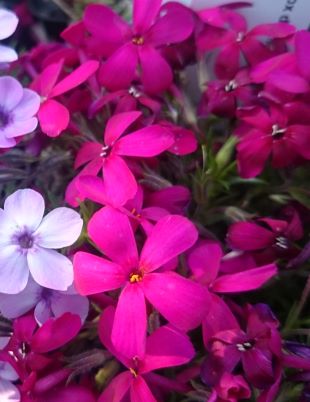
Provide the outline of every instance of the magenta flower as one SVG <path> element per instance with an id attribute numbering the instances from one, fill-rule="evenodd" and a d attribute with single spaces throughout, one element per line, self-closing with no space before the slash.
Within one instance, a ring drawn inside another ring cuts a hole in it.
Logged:
<path id="1" fill-rule="evenodd" d="M 75 253 L 74 260 L 75 283 L 78 291 L 83 295 L 94 294 L 115 289 L 122 288 L 116 310 L 116 316 L 113 327 L 112 340 L 116 349 L 127 356 L 141 356 L 144 349 L 147 319 L 145 298 L 171 323 L 181 330 L 187 331 L 199 325 L 208 308 L 209 295 L 207 289 L 173 272 L 159 271 L 162 266 L 176 257 L 193 245 L 197 238 L 197 232 L 193 224 L 183 216 L 171 215 L 167 216 L 158 221 L 146 241 L 139 257 L 133 231 L 128 217 L 112 208 L 106 207 L 95 213 L 88 224 L 88 232 L 91 239 L 112 261 L 84 252 Z"/>
<path id="2" fill-rule="evenodd" d="M 240 265 L 239 270 L 229 273 L 221 272 L 221 261 L 223 257 L 223 253 L 221 247 L 217 242 L 210 240 L 205 240 L 197 243 L 190 251 L 187 259 L 189 267 L 193 273 L 196 280 L 207 285 L 208 285 L 210 291 L 217 293 L 235 293 L 253 290 L 259 288 L 271 278 L 277 274 L 277 266 L 274 264 L 270 264 L 258 267 L 251 267 L 249 268 L 244 265 L 244 260 L 240 260 Z"/>
<path id="3" fill-rule="evenodd" d="M 295 32 L 295 26 L 285 23 L 279 23 L 258 25 L 247 32 L 247 26 L 246 19 L 241 15 L 231 9 L 222 7 L 220 8 L 205 10 L 199 14 L 201 19 L 205 22 L 211 25 L 206 27 L 198 37 L 198 47 L 201 51 L 205 51 L 220 48 L 215 65 L 215 71 L 218 78 L 225 79 L 237 74 L 241 66 L 241 54 L 251 66 L 272 56 L 272 52 L 264 42 L 258 38 L 265 37 L 275 39 L 283 39 L 291 37 Z M 217 18 L 213 19 L 216 13 Z"/>
<path id="4" fill-rule="evenodd" d="M 16 145 L 16 140 L 15 138 L 34 131 L 37 126 L 37 118 L 35 116 L 39 108 L 40 102 L 39 96 L 33 91 L 28 89 L 24 89 L 20 83 L 12 77 L 8 76 L 0 77 L 0 93 L 2 94 L 0 98 L 0 148 L 8 148 Z"/>
<path id="5" fill-rule="evenodd" d="M 158 114 L 162 107 L 160 100 L 153 97 L 148 96 L 144 94 L 141 85 L 133 85 L 128 89 L 123 89 L 113 92 L 105 94 L 98 99 L 97 99 L 90 105 L 88 114 L 92 119 L 104 106 L 109 105 L 115 106 L 114 114 L 131 111 L 135 111 L 141 107 L 145 107 L 150 110 L 154 114 Z"/>
<path id="6" fill-rule="evenodd" d="M 306 125 L 298 119 L 298 112 L 304 109 L 297 104 L 294 108 L 290 108 L 280 109 L 272 104 L 268 109 L 260 107 L 240 110 L 238 114 L 242 122 L 237 133 L 240 134 L 240 140 L 237 147 L 238 155 L 238 166 L 239 172 L 242 177 L 249 178 L 254 177 L 261 173 L 268 158 L 271 157 L 273 168 L 282 168 L 292 164 L 299 158 L 310 159 L 310 133 L 309 124 Z"/>
<path id="7" fill-rule="evenodd" d="M 152 157 L 158 155 L 168 149 L 174 142 L 174 137 L 167 129 L 159 125 L 151 125 L 125 135 L 122 134 L 143 114 L 137 111 L 133 112 L 121 113 L 111 117 L 108 121 L 105 129 L 103 145 L 98 142 L 87 142 L 82 146 L 77 155 L 75 163 L 76 168 L 88 163 L 81 172 L 74 180 L 68 188 L 66 197 L 68 201 L 74 199 L 75 186 L 82 176 L 96 176 L 101 169 L 104 178 L 102 192 L 102 197 L 111 205 L 118 207 L 122 205 L 128 200 L 134 197 L 137 191 L 137 182 L 126 161 L 125 157 Z M 83 200 L 83 184 L 81 182 L 79 191 Z"/>
<path id="8" fill-rule="evenodd" d="M 34 308 L 34 317 L 40 326 L 50 318 L 58 317 L 67 312 L 78 315 L 83 324 L 88 314 L 89 306 L 88 299 L 76 293 L 73 287 L 71 287 L 65 291 L 57 291 L 39 286 L 36 282 L 29 278 L 26 288 L 18 294 L 9 295 L 7 294 L 0 294 L 0 311 L 3 316 L 9 319 L 17 318 L 26 313 Z"/>
<path id="9" fill-rule="evenodd" d="M 159 382 L 162 377 L 157 375 L 153 377 L 151 372 L 158 369 L 181 365 L 190 361 L 194 356 L 195 352 L 189 338 L 185 335 L 168 326 L 162 326 L 156 330 L 147 338 L 139 357 L 134 354 L 125 356 L 113 347 L 113 322 L 118 318 L 115 318 L 116 313 L 114 307 L 109 307 L 102 314 L 99 325 L 99 335 L 103 344 L 128 370 L 115 377 L 101 395 L 98 402 L 121 402 L 126 395 L 130 396 L 130 401 L 133 402 L 139 401 L 152 402 L 156 401 L 147 383 L 148 379 Z"/>
<path id="10" fill-rule="evenodd" d="M 290 255 L 294 255 L 297 250 L 294 247 L 293 242 L 300 239 L 303 235 L 303 230 L 299 216 L 295 210 L 292 210 L 292 215 L 285 220 L 266 218 L 260 218 L 255 221 L 241 222 L 234 223 L 229 229 L 227 239 L 231 247 L 238 250 L 251 251 L 264 251 L 265 257 L 270 260 L 274 260 L 278 257 L 289 257 Z"/>
<path id="11" fill-rule="evenodd" d="M 199 108 L 199 114 L 204 115 L 208 115 L 211 113 L 225 117 L 234 117 L 238 106 L 245 106 L 252 105 L 256 94 L 254 88 L 250 87 L 251 82 L 247 69 L 243 69 L 238 72 L 234 78 L 230 79 L 209 81 L 207 89 L 203 94 Z"/>
<path id="12" fill-rule="evenodd" d="M 18 23 L 18 19 L 16 15 L 12 12 L 8 10 L 4 9 L 0 9 L 0 24 L 1 28 L 0 33 L 0 40 L 6 39 L 12 35 L 15 31 L 17 27 Z M 4 45 L 0 45 L 0 63 L 9 63 L 17 60 L 18 56 L 14 50 Z"/>
<path id="13" fill-rule="evenodd" d="M 104 55 L 109 57 L 103 65 L 99 74 L 101 83 L 108 89 L 112 91 L 129 88 L 136 75 L 137 69 L 141 70 L 141 80 L 145 91 L 149 93 L 159 93 L 167 89 L 172 83 L 173 76 L 171 68 L 158 49 L 168 45 L 184 41 L 193 31 L 193 17 L 191 11 L 185 7 L 175 3 L 166 5 L 161 8 L 162 0 L 157 0 L 147 3 L 143 0 L 135 0 L 133 7 L 133 26 L 129 25 L 109 8 L 103 5 L 89 5 L 86 9 L 84 17 L 84 23 L 88 31 L 99 41 Z"/>
<path id="14" fill-rule="evenodd" d="M 26 287 L 30 271 L 31 275 L 36 282 L 42 286 L 57 290 L 66 290 L 73 282 L 72 262 L 65 256 L 52 249 L 66 247 L 75 243 L 81 232 L 83 222 L 78 213 L 68 208 L 61 207 L 52 211 L 43 218 L 45 205 L 43 197 L 36 191 L 29 189 L 24 189 L 17 191 L 8 197 L 4 204 L 4 209 L 0 209 L 0 229 L 1 233 L 0 246 L 0 289 L 1 293 L 15 294 L 20 292 Z"/>
<path id="15" fill-rule="evenodd" d="M 275 382 L 277 375 L 274 364 L 274 361 L 281 358 L 282 354 L 281 349 L 281 339 L 277 329 L 278 322 L 267 305 L 259 304 L 248 308 L 246 332 L 237 328 L 229 330 L 223 330 L 214 335 L 209 342 L 209 346 L 210 358 L 205 360 L 202 373 L 204 381 L 209 384 L 217 380 L 225 372 L 232 372 L 240 360 L 241 360 L 245 374 L 250 383 L 258 388 L 266 388 Z"/>
<path id="16" fill-rule="evenodd" d="M 224 294 L 244 292 L 254 290 L 260 287 L 277 274 L 277 266 L 273 263 L 266 265 L 257 267 L 254 260 L 246 255 L 238 255 L 232 258 L 228 255 L 224 256 L 222 249 L 218 242 L 211 240 L 200 240 L 189 252 L 187 256 L 187 263 L 196 280 L 208 286 L 212 296 L 212 300 L 208 314 L 204 318 L 202 324 L 203 336 L 204 344 L 207 345 L 211 337 L 216 333 L 220 331 L 238 328 L 238 324 L 235 318 L 226 304 L 217 294 Z"/>
<path id="17" fill-rule="evenodd" d="M 99 65 L 97 61 L 89 60 L 84 63 L 68 75 L 63 79 L 59 81 L 59 77 L 63 69 L 64 60 L 61 61 L 47 66 L 42 72 L 34 81 L 31 87 L 34 89 L 40 94 L 42 101 L 38 116 L 41 128 L 44 133 L 49 136 L 54 137 L 58 136 L 62 131 L 66 129 L 69 123 L 70 117 L 68 109 L 61 103 L 53 98 L 60 96 L 83 83 L 97 70 Z"/>
<path id="18" fill-rule="evenodd" d="M 251 78 L 257 83 L 266 83 L 270 88 L 270 86 L 292 94 L 301 94 L 308 93 L 310 89 L 310 64 L 309 59 L 307 56 L 310 50 L 309 42 L 310 38 L 309 31 L 302 30 L 295 33 L 295 53 L 287 52 L 271 58 L 256 65 L 251 73 Z"/>
<path id="19" fill-rule="evenodd" d="M 117 208 L 119 211 L 127 215 L 130 219 L 134 229 L 135 229 L 139 224 L 147 235 L 152 231 L 154 223 L 163 217 L 170 214 L 170 212 L 163 208 L 155 206 L 144 207 L 144 192 L 141 186 L 138 185 L 137 193 L 133 199 L 128 200 L 124 206 Z M 109 205 L 109 203 L 104 196 L 104 181 L 98 177 L 92 176 L 94 177 L 81 178 L 81 182 L 83 183 L 83 194 L 86 198 L 103 205 Z"/>
<path id="20" fill-rule="evenodd" d="M 62 347 L 76 337 L 81 328 L 81 321 L 78 316 L 70 313 L 66 313 L 57 318 L 50 318 L 39 328 L 32 314 L 23 316 L 14 320 L 13 327 L 13 334 L 6 348 L 14 358 L 14 360 L 21 373 L 21 380 L 24 380 L 27 376 L 28 371 L 38 371 L 52 363 L 54 359 L 47 359 L 44 355 Z M 70 374 L 67 369 L 67 376 Z"/>

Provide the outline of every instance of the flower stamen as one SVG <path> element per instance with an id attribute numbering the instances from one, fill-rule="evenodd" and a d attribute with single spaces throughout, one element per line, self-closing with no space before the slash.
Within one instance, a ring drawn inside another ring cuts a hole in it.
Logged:
<path id="1" fill-rule="evenodd" d="M 139 35 L 135 36 L 132 39 L 132 43 L 136 45 L 140 46 L 144 44 L 144 37 Z"/>

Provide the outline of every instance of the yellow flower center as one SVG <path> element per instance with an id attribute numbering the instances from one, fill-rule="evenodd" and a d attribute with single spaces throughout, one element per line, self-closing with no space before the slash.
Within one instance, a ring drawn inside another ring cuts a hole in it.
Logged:
<path id="1" fill-rule="evenodd" d="M 139 282 L 143 279 L 143 275 L 139 273 L 131 273 L 129 279 L 130 283 L 135 283 Z"/>

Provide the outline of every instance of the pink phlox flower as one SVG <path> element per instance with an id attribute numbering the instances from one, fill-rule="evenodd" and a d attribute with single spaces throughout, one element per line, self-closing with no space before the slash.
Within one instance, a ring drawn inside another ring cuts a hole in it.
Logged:
<path id="1" fill-rule="evenodd" d="M 6 39 L 12 35 L 15 31 L 17 27 L 18 23 L 18 19 L 15 13 L 11 11 L 1 8 L 0 11 L 0 24 L 1 28 L 0 35 L 0 40 Z M 0 44 L 0 63 L 9 63 L 14 61 L 18 59 L 18 55 L 14 50 L 9 47 Z"/>
<path id="2" fill-rule="evenodd" d="M 244 264 L 246 260 L 242 255 L 234 257 L 234 264 L 239 264 L 239 271 L 234 270 L 232 273 L 220 271 L 224 255 L 221 246 L 218 242 L 211 240 L 201 240 L 187 253 L 187 261 L 189 268 L 193 274 L 193 277 L 198 281 L 208 286 L 209 290 L 215 293 L 235 293 L 253 290 L 259 288 L 271 278 L 277 274 L 277 268 L 275 264 L 270 264 L 258 267 L 252 265 L 254 261 L 249 261 L 250 265 L 249 267 Z M 227 258 L 226 260 L 226 271 L 227 269 Z"/>
<path id="3" fill-rule="evenodd" d="M 295 33 L 295 53 L 288 52 L 271 58 L 255 66 L 251 73 L 251 78 L 257 83 L 267 83 L 283 91 L 295 94 L 299 94 L 308 93 L 310 89 L 309 83 L 310 81 L 310 64 L 308 56 L 310 50 L 309 43 L 310 35 L 308 31 L 301 30 Z"/>
<path id="4" fill-rule="evenodd" d="M 171 44 L 182 42 L 189 37 L 193 30 L 194 22 L 191 10 L 177 3 L 167 4 L 161 7 L 162 0 L 156 0 L 146 4 L 144 0 L 135 0 L 133 6 L 133 25 L 131 26 L 109 8 L 102 5 L 89 5 L 86 9 L 83 21 L 87 29 L 93 36 L 101 40 L 101 47 L 105 47 L 105 54 L 109 57 L 101 68 L 99 74 L 100 81 L 108 90 L 115 91 L 120 89 L 129 88 L 135 76 L 138 66 L 145 92 L 153 94 L 161 92 L 169 88 L 172 83 L 173 77 L 171 68 L 160 52 L 161 48 Z"/>
<path id="5" fill-rule="evenodd" d="M 158 97 L 150 96 L 146 95 L 143 91 L 143 88 L 139 85 L 134 84 L 128 89 L 122 89 L 114 92 L 106 93 L 97 99 L 93 101 L 89 108 L 88 114 L 90 118 L 93 118 L 101 109 L 107 105 L 111 106 L 115 106 L 114 114 L 125 112 L 134 111 L 140 108 L 145 108 L 149 110 L 152 114 L 156 115 L 161 111 L 162 105 L 163 100 Z"/>
<path id="6" fill-rule="evenodd" d="M 52 395 L 62 395 L 58 392 L 57 385 L 67 380 L 71 372 L 70 369 L 62 367 L 62 362 L 63 356 L 59 349 L 75 338 L 81 328 L 81 321 L 78 316 L 70 313 L 66 313 L 56 319 L 51 318 L 47 321 L 39 328 L 32 314 L 28 314 L 13 321 L 13 334 L 5 350 L 13 360 L 21 382 L 19 389 L 22 395 L 22 401 L 46 402 L 48 400 L 56 402 L 47 392 L 53 389 Z M 92 394 L 88 392 L 83 393 L 83 388 L 81 388 L 82 395 Z M 86 399 L 84 400 L 93 402 L 95 399 Z M 68 397 L 67 393 L 63 390 L 64 394 Z"/>
<path id="7" fill-rule="evenodd" d="M 235 76 L 230 79 L 216 80 L 210 81 L 207 83 L 207 87 L 202 96 L 199 107 L 199 114 L 207 116 L 212 113 L 221 116 L 231 118 L 235 116 L 237 107 L 244 106 L 250 106 L 256 103 L 257 99 L 257 91 L 253 85 L 251 85 L 251 81 L 249 77 L 247 69 L 241 69 Z"/>
<path id="8" fill-rule="evenodd" d="M 112 334 L 112 340 L 115 348 L 125 355 L 142 355 L 144 347 L 147 323 L 146 300 L 164 317 L 172 324 L 183 331 L 187 331 L 198 326 L 201 322 L 209 307 L 209 294 L 206 288 L 199 284 L 189 280 L 172 271 L 161 271 L 160 268 L 191 247 L 197 239 L 197 230 L 189 220 L 181 216 L 175 215 L 168 215 L 159 220 L 153 228 L 142 249 L 139 257 L 132 227 L 129 218 L 124 214 L 106 206 L 94 214 L 88 225 L 88 233 L 93 242 L 99 247 L 110 260 L 84 252 L 77 252 L 74 257 L 75 284 L 78 291 L 83 295 L 89 295 L 121 288 L 121 292 L 118 300 Z"/>
<path id="9" fill-rule="evenodd" d="M 224 294 L 244 292 L 254 290 L 262 286 L 270 279 L 277 274 L 277 266 L 272 263 L 257 267 L 254 260 L 248 255 L 239 254 L 231 256 L 227 255 L 225 257 L 221 246 L 217 241 L 211 240 L 199 240 L 187 254 L 187 264 L 195 280 L 207 286 L 212 295 L 212 300 L 208 314 L 204 318 L 202 324 L 204 344 L 207 345 L 208 341 L 215 333 L 223 330 L 234 329 L 238 327 L 238 323 L 225 302 L 217 295 Z"/>
<path id="10" fill-rule="evenodd" d="M 247 310 L 247 321 L 246 330 L 238 329 L 234 329 L 221 331 L 216 334 L 210 339 L 208 347 L 210 354 L 210 358 L 205 360 L 202 371 L 202 377 L 207 384 L 216 383 L 224 372 L 232 372 L 240 360 L 241 360 L 246 378 L 251 384 L 260 389 L 267 388 L 276 381 L 276 362 L 282 358 L 282 345 L 281 338 L 277 329 L 279 324 L 275 318 L 267 305 L 259 304 L 254 306 L 249 306 Z"/>
<path id="11" fill-rule="evenodd" d="M 89 305 L 88 299 L 76 293 L 75 289 L 72 286 L 65 291 L 57 291 L 39 286 L 36 282 L 30 278 L 25 289 L 16 295 L 0 294 L 0 310 L 2 315 L 9 319 L 17 318 L 28 312 L 34 308 L 34 316 L 38 324 L 41 325 L 52 317 L 58 317 L 67 312 L 78 315 L 83 323 L 88 315 Z"/>
<path id="12" fill-rule="evenodd" d="M 2 293 L 15 294 L 20 292 L 26 287 L 30 272 L 32 277 L 39 285 L 56 290 L 65 290 L 73 283 L 73 271 L 71 261 L 65 256 L 55 251 L 54 249 L 70 246 L 76 241 L 82 230 L 83 222 L 78 213 L 68 208 L 63 207 L 57 208 L 50 212 L 43 218 L 45 206 L 43 197 L 36 191 L 29 189 L 21 189 L 6 198 L 4 205 L 4 209 L 0 209 L 0 224 L 1 238 L 0 261 L 1 265 L 0 276 L 0 289 Z"/>
<path id="13" fill-rule="evenodd" d="M 249 251 L 256 251 L 255 258 L 259 258 L 258 252 L 263 253 L 262 257 L 266 260 L 273 261 L 277 258 L 291 258 L 295 256 L 297 251 L 294 245 L 295 241 L 303 237 L 303 230 L 300 218 L 298 213 L 294 208 L 290 208 L 285 211 L 284 219 L 260 218 L 254 221 L 238 222 L 230 226 L 227 237 L 228 242 L 231 247 L 238 250 Z"/>
<path id="14" fill-rule="evenodd" d="M 287 39 L 293 36 L 296 28 L 292 25 L 284 23 L 280 23 L 257 25 L 248 32 L 246 20 L 242 15 L 228 8 L 222 7 L 220 8 L 205 10 L 200 13 L 200 18 L 209 25 L 200 34 L 197 41 L 197 46 L 201 51 L 205 51 L 220 48 L 215 64 L 215 71 L 218 78 L 225 79 L 237 74 L 242 64 L 241 54 L 247 63 L 252 66 L 272 56 L 272 51 L 261 38 L 282 39 Z"/>
<path id="15" fill-rule="evenodd" d="M 305 108 L 302 103 L 297 103 L 295 108 L 289 108 L 281 107 L 271 104 L 268 109 L 259 106 L 247 109 L 239 109 L 238 116 L 241 121 L 240 127 L 235 132 L 241 137 L 237 146 L 238 169 L 241 176 L 247 178 L 254 177 L 261 173 L 268 158 L 271 157 L 271 163 L 274 168 L 282 168 L 291 165 L 301 158 L 310 159 L 310 134 L 309 125 L 303 124 L 303 121 L 298 120 L 298 116 Z"/>
<path id="16" fill-rule="evenodd" d="M 115 208 L 129 217 L 133 228 L 135 230 L 140 226 L 147 235 L 151 232 L 155 223 L 164 216 L 171 214 L 169 211 L 156 205 L 146 207 L 144 204 L 144 192 L 141 186 L 138 184 L 136 195 L 131 199 L 127 201 L 124 205 L 117 208 Z M 104 182 L 101 178 L 94 176 L 90 176 L 84 179 L 83 182 L 82 189 L 84 197 L 102 205 L 109 205 L 109 200 L 106 199 L 104 195 Z"/>
<path id="17" fill-rule="evenodd" d="M 41 104 L 38 117 L 42 131 L 49 136 L 54 137 L 59 135 L 62 131 L 66 129 L 69 123 L 70 117 L 68 109 L 61 103 L 54 99 L 55 98 L 67 92 L 85 82 L 98 68 L 99 64 L 97 61 L 91 60 L 85 62 L 64 78 L 59 81 L 59 78 L 63 69 L 64 60 L 62 60 L 46 67 L 42 72 L 33 82 L 31 86 L 34 89 L 41 95 Z"/>
<path id="18" fill-rule="evenodd" d="M 32 132 L 36 129 L 38 121 L 35 115 L 39 109 L 40 101 L 38 94 L 31 90 L 23 88 L 19 81 L 12 77 L 8 76 L 2 76 L 0 79 L 0 91 L 1 95 L 0 104 L 0 148 L 7 148 L 15 146 L 19 137 Z"/>
<path id="19" fill-rule="evenodd" d="M 27 378 L 32 371 L 38 371 L 44 369 L 51 364 L 53 364 L 53 358 L 49 353 L 60 348 L 75 338 L 82 326 L 80 318 L 77 314 L 66 313 L 57 318 L 50 318 L 39 328 L 32 314 L 25 315 L 14 320 L 13 325 L 13 334 L 5 350 L 13 356 L 19 367 L 21 380 L 27 382 Z"/>
<path id="20" fill-rule="evenodd" d="M 75 187 L 78 186 L 78 197 L 83 200 L 83 183 L 87 183 L 89 176 L 96 176 L 101 170 L 103 175 L 102 197 L 112 206 L 117 207 L 124 205 L 127 201 L 135 196 L 138 188 L 136 179 L 128 165 L 127 158 L 137 157 L 140 158 L 148 158 L 156 156 L 168 149 L 174 142 L 174 138 L 171 132 L 164 127 L 157 124 L 148 126 L 125 135 L 126 130 L 141 117 L 142 113 L 137 111 L 121 113 L 113 116 L 108 120 L 104 134 L 103 144 L 98 142 L 87 142 L 82 146 L 77 155 L 75 162 L 75 169 L 87 164 L 69 186 L 67 190 L 66 198 L 69 203 L 78 202 L 74 198 Z"/>
<path id="21" fill-rule="evenodd" d="M 100 319 L 99 326 L 99 335 L 102 343 L 128 370 L 116 376 L 100 396 L 99 402 L 109 402 L 112 400 L 115 402 L 121 402 L 126 395 L 130 396 L 130 401 L 133 402 L 142 398 L 146 402 L 155 402 L 156 400 L 149 387 L 148 382 L 149 374 L 153 371 L 161 368 L 181 365 L 190 361 L 194 356 L 195 352 L 191 343 L 188 337 L 169 326 L 163 326 L 155 330 L 152 334 L 147 337 L 142 353 L 139 357 L 135 355 L 127 356 L 122 355 L 113 345 L 112 332 L 116 313 L 114 307 L 108 307 L 103 313 Z M 152 377 L 153 383 L 156 377 L 161 380 L 161 376 Z"/>

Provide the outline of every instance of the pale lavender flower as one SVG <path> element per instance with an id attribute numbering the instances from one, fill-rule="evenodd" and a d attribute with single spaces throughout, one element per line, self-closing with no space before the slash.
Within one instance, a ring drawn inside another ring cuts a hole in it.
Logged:
<path id="1" fill-rule="evenodd" d="M 17 373 L 10 363 L 6 361 L 0 361 L 0 402 L 20 402 L 20 394 L 17 388 L 12 382 L 16 381 L 19 378 Z M 5 338 L 1 337 L 0 340 L 0 351 L 8 344 L 9 338 Z"/>
<path id="2" fill-rule="evenodd" d="M 29 189 L 25 189 L 17 191 L 8 197 L 4 204 L 4 209 L 0 209 L 0 293 L 15 294 L 20 292 L 26 287 L 30 271 L 33 278 L 38 284 L 49 289 L 62 290 L 67 290 L 73 281 L 73 268 L 70 259 L 54 250 L 72 245 L 80 235 L 83 223 L 78 213 L 70 208 L 60 207 L 51 211 L 43 218 L 45 206 L 43 197 L 36 191 Z"/>
<path id="3" fill-rule="evenodd" d="M 59 291 L 45 288 L 40 286 L 30 277 L 26 288 L 20 293 L 11 295 L 2 293 L 0 296 L 0 312 L 5 318 L 12 319 L 19 317 L 34 308 L 34 316 L 39 325 L 41 325 L 50 318 L 54 317 L 58 317 L 67 312 L 79 315 L 83 324 L 89 312 L 89 303 L 88 298 L 80 295 L 74 289 L 73 285 L 65 291 Z"/>
<path id="4" fill-rule="evenodd" d="M 0 9 L 0 40 L 6 39 L 14 33 L 18 24 L 18 19 L 16 15 L 12 12 L 8 10 L 4 9 Z M 0 44 L 0 63 L 7 63 L 15 61 L 18 57 L 15 51 L 9 47 Z"/>
<path id="5" fill-rule="evenodd" d="M 36 117 L 34 117 L 40 106 L 40 98 L 37 93 L 29 89 L 24 89 L 20 83 L 15 78 L 8 76 L 0 77 L 0 148 L 4 148 L 13 147 L 16 143 L 15 138 L 34 131 L 38 122 Z"/>

